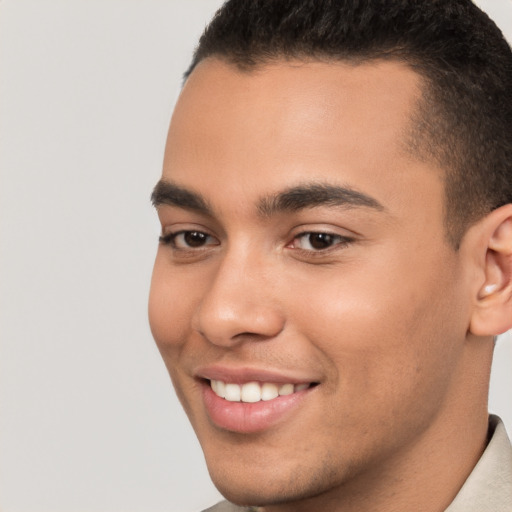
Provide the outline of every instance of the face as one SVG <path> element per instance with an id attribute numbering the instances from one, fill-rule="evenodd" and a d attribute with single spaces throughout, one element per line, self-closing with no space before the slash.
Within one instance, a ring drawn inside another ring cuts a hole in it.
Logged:
<path id="1" fill-rule="evenodd" d="M 171 121 L 162 179 L 154 194 L 162 229 L 152 282 L 149 311 L 152 331 L 178 394 L 202 446 L 212 479 L 227 498 L 239 503 L 265 504 L 294 502 L 354 489 L 363 482 L 394 477 L 423 451 L 426 457 L 429 440 L 442 435 L 443 423 L 462 386 L 458 375 L 471 306 L 463 299 L 467 282 L 461 255 L 448 245 L 444 229 L 442 172 L 434 164 L 417 161 L 407 150 L 410 117 L 420 94 L 421 81 L 415 73 L 399 63 L 372 63 L 355 66 L 342 63 L 274 63 L 246 73 L 213 58 L 200 63 L 185 85 Z"/>

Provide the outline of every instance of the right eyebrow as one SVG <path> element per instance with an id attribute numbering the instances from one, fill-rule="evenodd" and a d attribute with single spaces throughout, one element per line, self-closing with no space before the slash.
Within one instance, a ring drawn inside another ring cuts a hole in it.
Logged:
<path id="1" fill-rule="evenodd" d="M 156 209 L 161 205 L 169 205 L 197 212 L 206 215 L 212 216 L 212 210 L 205 198 L 199 194 L 166 180 L 161 179 L 154 188 L 151 195 L 151 202 Z"/>

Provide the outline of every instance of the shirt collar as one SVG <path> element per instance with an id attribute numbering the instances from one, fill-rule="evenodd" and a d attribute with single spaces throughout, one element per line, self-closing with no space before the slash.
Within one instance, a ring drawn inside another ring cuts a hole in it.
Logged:
<path id="1" fill-rule="evenodd" d="M 491 415 L 489 423 L 490 440 L 482 456 L 452 503 L 445 512 L 512 512 L 512 447 L 507 435 L 503 422 L 496 416 Z"/>

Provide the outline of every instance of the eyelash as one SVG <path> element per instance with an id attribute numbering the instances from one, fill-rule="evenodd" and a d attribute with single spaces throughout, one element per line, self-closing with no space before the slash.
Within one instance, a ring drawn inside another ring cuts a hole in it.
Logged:
<path id="1" fill-rule="evenodd" d="M 338 248 L 345 247 L 354 241 L 354 238 L 344 236 L 324 231 L 305 231 L 294 236 L 292 240 L 286 247 L 292 249 L 301 253 L 316 256 L 324 255 Z M 210 246 L 219 245 L 219 242 L 212 244 L 201 244 L 195 247 L 189 245 L 185 247 L 180 247 L 176 241 L 178 237 L 182 236 L 193 235 L 201 237 L 206 241 L 208 238 L 215 240 L 215 238 L 207 233 L 199 230 L 182 230 L 175 232 L 160 236 L 158 241 L 163 245 L 170 245 L 173 250 L 183 252 L 196 253 Z M 323 237 L 328 246 L 320 248 L 307 249 L 300 247 L 292 247 L 295 242 L 310 236 L 309 245 L 312 246 L 311 241 L 311 236 L 318 236 L 320 241 Z"/>
<path id="2" fill-rule="evenodd" d="M 198 247 L 186 247 L 188 248 L 179 247 L 175 240 L 180 236 L 184 235 L 183 236 L 195 234 L 205 238 L 209 238 L 214 239 L 214 237 L 202 231 L 198 230 L 181 230 L 176 232 L 163 235 L 159 237 L 159 242 L 163 245 L 170 245 L 174 250 L 179 251 L 196 251 L 201 249 L 205 246 L 202 245 Z M 218 245 L 217 243 L 212 245 Z"/>
<path id="3" fill-rule="evenodd" d="M 287 247 L 299 240 L 303 238 L 310 237 L 308 242 L 311 247 L 311 236 L 317 236 L 321 241 L 321 238 L 327 239 L 326 241 L 329 245 L 326 247 L 320 248 L 306 249 L 299 247 L 292 248 L 295 250 L 299 251 L 304 254 L 308 254 L 321 256 L 338 248 L 347 247 L 350 243 L 355 242 L 353 238 L 340 235 L 324 231 L 309 231 L 300 233 L 294 237 L 292 241 Z"/>

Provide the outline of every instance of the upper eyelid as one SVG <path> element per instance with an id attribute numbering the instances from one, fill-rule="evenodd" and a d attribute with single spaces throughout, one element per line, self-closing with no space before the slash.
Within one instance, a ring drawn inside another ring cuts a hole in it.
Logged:
<path id="1" fill-rule="evenodd" d="M 200 232 L 218 238 L 218 237 L 213 230 L 198 222 L 188 221 L 177 221 L 171 222 L 162 219 L 161 226 L 161 234 L 164 235 L 173 234 L 177 234 L 185 232 Z"/>
<path id="2" fill-rule="evenodd" d="M 290 229 L 290 233 L 317 232 L 333 234 L 337 234 L 343 236 L 362 236 L 359 232 L 353 229 L 354 225 L 346 219 L 340 219 L 332 216 L 326 217 L 323 214 L 318 220 L 312 219 L 301 219 L 295 226 Z M 350 227 L 347 226 L 348 223 Z"/>
<path id="3" fill-rule="evenodd" d="M 300 230 L 296 232 L 291 234 L 292 238 L 293 239 L 310 234 L 324 234 L 339 237 L 346 240 L 354 240 L 361 236 L 352 230 L 348 230 L 345 228 L 324 228 L 320 227 L 316 228 L 315 227 L 311 228 L 309 227 L 301 226 Z"/>
<path id="4" fill-rule="evenodd" d="M 200 215 L 186 216 L 170 214 L 159 214 L 158 215 L 161 228 L 161 234 L 166 235 L 169 233 L 174 233 L 186 231 L 196 231 L 205 233 L 218 239 L 226 235 L 221 225 L 215 222 L 211 222 L 207 219 Z"/>
<path id="5" fill-rule="evenodd" d="M 344 233 L 348 232 L 346 228 L 340 228 L 324 227 L 326 228 L 318 227 L 301 226 L 297 228 L 297 232 L 293 236 L 299 236 L 305 234 L 319 233 L 332 235 L 335 236 L 351 236 L 338 232 L 342 229 Z"/>

